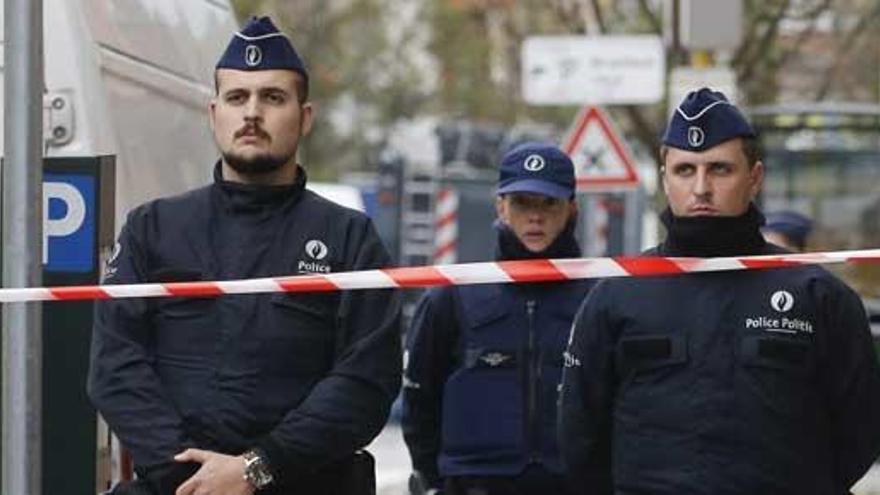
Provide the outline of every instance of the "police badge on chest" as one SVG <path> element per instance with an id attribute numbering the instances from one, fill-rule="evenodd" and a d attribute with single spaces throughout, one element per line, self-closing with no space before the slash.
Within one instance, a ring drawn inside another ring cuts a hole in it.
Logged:
<path id="1" fill-rule="evenodd" d="M 322 240 L 312 239 L 305 244 L 304 252 L 303 256 L 299 259 L 297 266 L 297 274 L 326 274 L 331 273 L 331 268 L 327 260 L 329 254 L 329 250 L 326 244 Z"/>
<path id="2" fill-rule="evenodd" d="M 770 296 L 768 302 L 774 314 L 748 317 L 745 320 L 745 329 L 758 329 L 770 332 L 794 334 L 814 334 L 813 322 L 798 315 L 796 311 L 791 311 L 795 308 L 796 298 L 792 293 L 786 290 L 776 290 Z"/>

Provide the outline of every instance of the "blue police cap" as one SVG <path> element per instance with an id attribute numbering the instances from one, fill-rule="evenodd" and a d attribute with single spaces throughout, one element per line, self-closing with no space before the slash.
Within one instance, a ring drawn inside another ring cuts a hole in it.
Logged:
<path id="1" fill-rule="evenodd" d="M 735 106 L 729 102 L 723 93 L 706 88 L 690 92 L 676 109 L 669 123 L 662 141 L 669 146 L 689 151 L 702 151 L 734 138 L 741 137 L 755 137 L 756 135 L 752 127 Z"/>
<path id="2" fill-rule="evenodd" d="M 250 71 L 279 69 L 297 71 L 308 81 L 308 73 L 302 60 L 287 37 L 277 29 L 269 17 L 252 17 L 240 32 L 235 33 L 222 56 L 216 65 L 217 69 L 223 68 Z"/>
<path id="3" fill-rule="evenodd" d="M 575 191 L 575 180 L 574 167 L 570 158 L 561 150 L 553 144 L 536 142 L 525 142 L 511 149 L 502 157 L 499 173 L 499 182 L 497 191 L 498 195 L 519 192 L 533 193 L 556 198 L 572 198 Z"/>
<path id="4" fill-rule="evenodd" d="M 802 246 L 806 243 L 806 239 L 812 229 L 813 223 L 809 218 L 797 212 L 788 210 L 769 212 L 765 214 L 766 221 L 763 230 L 768 230 L 781 233 L 790 239 L 796 244 Z"/>

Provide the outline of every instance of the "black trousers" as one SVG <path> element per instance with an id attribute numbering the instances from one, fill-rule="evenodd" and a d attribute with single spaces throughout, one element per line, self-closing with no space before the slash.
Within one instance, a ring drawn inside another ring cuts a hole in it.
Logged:
<path id="1" fill-rule="evenodd" d="M 443 495 L 564 495 L 569 493 L 565 479 L 561 474 L 552 473 L 548 471 L 541 465 L 529 465 L 521 474 L 514 476 L 466 476 L 445 478 Z"/>

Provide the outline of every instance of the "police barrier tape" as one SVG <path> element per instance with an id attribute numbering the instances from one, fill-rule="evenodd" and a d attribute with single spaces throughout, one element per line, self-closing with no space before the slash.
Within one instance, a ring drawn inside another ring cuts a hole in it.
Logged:
<path id="1" fill-rule="evenodd" d="M 0 303 L 39 301 L 59 301 L 159 297 L 210 297 L 228 294 L 245 294 L 287 292 L 328 292 L 332 291 L 389 288 L 419 288 L 448 285 L 543 282 L 593 278 L 638 277 L 708 272 L 779 268 L 818 264 L 853 263 L 880 263 L 880 249 L 775 255 L 705 258 L 653 257 L 629 257 L 527 260 L 488 262 L 380 269 L 358 271 L 222 281 L 204 281 L 115 285 L 71 286 L 32 288 L 0 288 Z"/>

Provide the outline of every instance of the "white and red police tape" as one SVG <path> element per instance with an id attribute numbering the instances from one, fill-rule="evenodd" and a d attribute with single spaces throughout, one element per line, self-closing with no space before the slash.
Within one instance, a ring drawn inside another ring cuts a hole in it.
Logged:
<path id="1" fill-rule="evenodd" d="M 517 283 L 559 281 L 578 279 L 618 277 L 639 277 L 707 272 L 766 269 L 816 264 L 857 263 L 880 263 L 880 249 L 777 255 L 707 258 L 642 257 L 523 260 L 396 268 L 225 281 L 204 281 L 118 285 L 47 287 L 39 288 L 12 288 L 0 289 L 0 303 L 38 301 L 57 301 L 154 297 L 208 297 L 229 294 L 243 294 L 285 292 L 325 292 L 345 290 L 388 288 L 421 288 L 434 286 L 494 283 Z"/>

